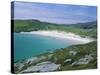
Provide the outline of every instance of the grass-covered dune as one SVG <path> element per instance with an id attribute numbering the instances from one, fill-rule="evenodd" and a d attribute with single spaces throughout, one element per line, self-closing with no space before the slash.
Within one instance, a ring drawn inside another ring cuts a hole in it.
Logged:
<path id="1" fill-rule="evenodd" d="M 14 21 L 14 32 L 28 32 L 32 31 L 45 30 L 57 30 L 61 31 L 70 32 L 77 34 L 84 37 L 85 36 L 91 36 L 89 37 L 98 38 L 96 37 L 97 33 L 97 22 L 96 21 L 84 23 L 70 24 L 56 24 L 52 23 L 42 22 L 38 20 L 11 20 Z"/>
<path id="2" fill-rule="evenodd" d="M 49 62 L 49 66 L 51 64 L 55 64 L 55 66 L 59 66 L 56 69 L 52 70 L 46 69 L 46 71 L 57 71 L 72 70 L 88 69 L 93 69 L 97 68 L 97 42 L 95 41 L 93 42 L 91 42 L 86 44 L 76 45 L 70 46 L 66 48 L 57 49 L 56 51 L 48 53 L 42 54 L 36 57 L 34 57 L 27 59 L 19 61 L 16 62 L 14 66 L 15 73 L 24 73 L 39 72 L 44 72 L 46 67 L 47 68 L 51 67 L 50 66 L 48 67 L 48 63 L 46 62 Z M 33 69 L 37 67 L 37 70 Z M 43 66 L 43 68 L 39 68 L 41 67 Z M 54 67 L 53 65 L 52 68 Z M 43 70 L 44 68 L 44 71 Z"/>

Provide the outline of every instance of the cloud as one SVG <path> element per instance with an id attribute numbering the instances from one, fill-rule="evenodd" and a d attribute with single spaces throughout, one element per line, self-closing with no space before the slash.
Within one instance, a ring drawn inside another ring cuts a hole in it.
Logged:
<path id="1" fill-rule="evenodd" d="M 56 23 L 69 23 L 69 22 L 73 23 L 84 22 L 96 20 L 97 16 L 97 14 L 96 7 L 92 6 L 87 6 L 73 5 L 57 4 L 40 3 L 36 3 L 20 2 L 15 2 L 14 7 L 15 8 L 14 13 L 14 19 L 38 19 L 42 21 L 44 21 Z"/>

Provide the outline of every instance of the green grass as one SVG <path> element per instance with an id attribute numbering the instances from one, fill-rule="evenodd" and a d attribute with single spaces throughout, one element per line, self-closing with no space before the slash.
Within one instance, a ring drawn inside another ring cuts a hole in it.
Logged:
<path id="1" fill-rule="evenodd" d="M 41 22 L 37 20 L 14 20 L 14 32 L 28 32 L 32 31 L 45 30 L 56 30 L 60 31 L 71 32 L 79 35 L 83 37 L 88 36 L 95 38 L 97 38 L 97 26 L 96 22 L 92 22 L 79 24 L 65 24 L 67 25 L 61 24 L 56 24 L 44 22 Z"/>
<path id="2" fill-rule="evenodd" d="M 59 64 L 59 60 L 63 66 L 62 65 L 61 70 L 73 70 L 86 69 L 90 69 L 97 68 L 97 42 L 95 42 L 97 41 L 86 44 L 81 45 L 71 46 L 67 48 L 61 49 L 54 53 L 54 57 L 58 58 L 58 62 Z M 72 62 L 76 61 L 80 59 L 86 55 L 90 55 L 88 54 L 92 54 L 93 60 L 88 64 L 81 65 L 71 66 L 71 64 L 70 63 L 66 64 L 64 64 L 64 60 L 67 59 L 72 59 Z M 77 55 L 73 56 L 72 56 L 68 54 L 68 50 L 69 52 L 70 50 L 74 50 L 78 52 Z"/>

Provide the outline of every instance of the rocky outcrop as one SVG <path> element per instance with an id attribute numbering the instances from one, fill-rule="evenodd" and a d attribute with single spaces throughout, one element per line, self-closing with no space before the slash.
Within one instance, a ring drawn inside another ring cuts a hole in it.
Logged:
<path id="1" fill-rule="evenodd" d="M 60 68 L 61 65 L 59 64 L 51 63 L 50 61 L 47 61 L 40 63 L 34 66 L 32 66 L 21 72 L 23 73 L 36 72 L 47 72 L 54 71 Z"/>

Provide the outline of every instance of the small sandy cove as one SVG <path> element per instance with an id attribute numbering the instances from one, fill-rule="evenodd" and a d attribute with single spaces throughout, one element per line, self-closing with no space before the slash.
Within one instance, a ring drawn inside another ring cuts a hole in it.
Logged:
<path id="1" fill-rule="evenodd" d="M 39 35 L 52 37 L 56 38 L 60 38 L 69 40 L 74 41 L 78 41 L 83 44 L 84 43 L 86 43 L 94 41 L 94 39 L 92 38 L 86 37 L 82 37 L 73 33 L 69 32 L 57 31 L 56 30 L 48 31 L 44 30 L 46 31 L 38 31 L 24 32 L 19 32 L 22 34 L 34 34 Z"/>

